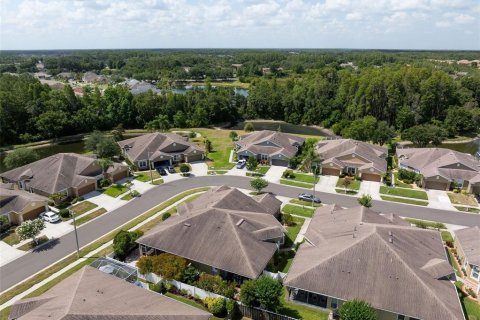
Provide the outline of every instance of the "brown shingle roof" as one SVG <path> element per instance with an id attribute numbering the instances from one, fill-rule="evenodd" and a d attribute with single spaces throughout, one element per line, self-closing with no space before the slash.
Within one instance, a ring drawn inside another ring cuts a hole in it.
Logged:
<path id="1" fill-rule="evenodd" d="M 457 240 L 460 244 L 469 264 L 474 264 L 472 265 L 480 266 L 480 228 L 477 226 L 473 227 L 467 228 L 455 231 L 455 235 Z"/>
<path id="2" fill-rule="evenodd" d="M 399 218 L 392 215 L 385 217 L 369 209 L 361 207 L 343 209 L 333 206 L 326 206 L 318 209 L 310 224 L 305 236 L 307 242 L 300 247 L 285 282 L 288 286 L 338 298 L 342 300 L 361 299 L 369 302 L 376 308 L 416 318 L 446 320 L 464 318 L 456 290 L 452 283 L 444 278 L 454 272 L 449 264 L 439 232 L 406 226 Z"/>
<path id="3" fill-rule="evenodd" d="M 396 151 L 401 166 L 406 166 L 418 170 L 425 178 L 433 177 L 439 175 L 449 180 L 458 179 L 469 181 L 473 183 L 480 182 L 480 161 L 476 160 L 472 155 L 442 148 L 404 148 Z"/>
<path id="4" fill-rule="evenodd" d="M 21 212 L 29 205 L 36 202 L 43 202 L 47 205 L 48 199 L 42 196 L 27 192 L 22 190 L 18 190 L 9 188 L 5 188 L 4 183 L 0 187 L 0 214 L 6 214 L 10 212 Z"/>
<path id="5" fill-rule="evenodd" d="M 387 149 L 379 146 L 360 141 L 349 139 L 338 139 L 336 140 L 325 140 L 321 141 L 316 145 L 315 149 L 317 153 L 322 159 L 326 163 L 332 162 L 339 166 L 344 167 L 349 165 L 348 161 L 338 159 L 342 157 L 353 155 L 353 154 L 366 160 L 368 162 L 358 169 L 366 169 L 373 168 L 385 174 L 387 167 L 386 157 L 387 153 Z"/>
<path id="6" fill-rule="evenodd" d="M 187 205 L 179 206 L 178 210 L 179 216 L 175 216 L 160 224 L 136 242 L 223 270 L 250 278 L 258 278 L 277 249 L 277 245 L 271 240 L 283 237 L 284 230 L 281 224 L 259 203 L 236 189 L 222 186 L 210 190 L 194 201 Z"/>
<path id="7" fill-rule="evenodd" d="M 162 156 L 167 160 L 174 154 L 182 154 L 186 155 L 194 153 L 202 153 L 205 151 L 196 145 L 189 142 L 184 138 L 179 135 L 172 133 L 164 133 L 154 132 L 118 142 L 119 146 L 124 149 L 128 157 L 131 161 L 144 160 L 149 160 L 156 161 L 163 159 Z M 175 145 L 174 149 L 171 149 L 174 143 Z"/>
<path id="8" fill-rule="evenodd" d="M 71 187 L 77 186 L 87 179 L 93 179 L 98 175 L 102 173 L 101 167 L 96 163 L 96 159 L 89 157 L 73 153 L 59 153 L 48 157 L 23 166 L 0 174 L 1 177 L 16 182 L 26 179 L 31 181 L 27 184 L 33 188 L 51 194 L 62 191 Z"/>
<path id="9" fill-rule="evenodd" d="M 274 131 L 266 130 L 258 131 L 241 137 L 236 143 L 239 148 L 237 152 L 248 151 L 255 154 L 261 154 L 276 155 L 281 154 L 289 158 L 294 157 L 298 151 L 298 146 L 303 145 L 305 139 L 294 135 Z"/>
<path id="10" fill-rule="evenodd" d="M 87 320 L 95 319 L 122 320 L 173 320 L 180 319 L 205 320 L 211 317 L 209 313 L 148 290 L 141 288 L 91 267 L 86 266 L 50 289 L 39 297 L 21 300 L 13 305 L 9 319 L 30 320 L 44 319 L 57 320 L 64 319 Z"/>

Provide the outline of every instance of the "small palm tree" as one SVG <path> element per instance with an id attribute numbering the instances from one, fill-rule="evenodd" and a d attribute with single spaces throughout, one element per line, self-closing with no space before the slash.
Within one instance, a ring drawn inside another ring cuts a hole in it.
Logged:
<path id="1" fill-rule="evenodd" d="M 101 158 L 103 159 L 97 159 L 96 162 L 102 169 L 102 173 L 105 174 L 109 167 L 113 165 L 113 161 L 112 161 L 109 159 Z"/>

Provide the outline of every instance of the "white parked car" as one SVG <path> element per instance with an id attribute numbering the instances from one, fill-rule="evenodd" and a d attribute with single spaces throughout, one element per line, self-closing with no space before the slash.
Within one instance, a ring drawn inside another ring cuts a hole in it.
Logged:
<path id="1" fill-rule="evenodd" d="M 246 164 L 246 160 L 244 159 L 242 159 L 238 161 L 236 165 L 237 170 L 238 169 L 242 169 Z"/>
<path id="2" fill-rule="evenodd" d="M 60 217 L 55 213 L 51 211 L 49 211 L 40 214 L 40 218 L 47 222 L 54 223 L 58 221 L 60 221 Z"/>

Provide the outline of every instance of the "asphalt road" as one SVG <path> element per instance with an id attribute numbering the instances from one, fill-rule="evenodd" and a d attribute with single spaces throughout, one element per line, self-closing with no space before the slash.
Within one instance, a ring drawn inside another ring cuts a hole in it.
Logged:
<path id="1" fill-rule="evenodd" d="M 226 185 L 250 190 L 250 178 L 234 176 L 219 176 L 194 177 L 178 180 L 162 185 L 150 190 L 138 198 L 117 209 L 97 218 L 94 222 L 86 224 L 78 228 L 79 242 L 81 247 L 99 238 L 162 202 L 189 189 L 207 186 Z M 72 253 L 76 251 L 74 233 L 70 232 L 60 238 L 52 244 L 37 251 L 31 252 L 5 265 L 0 268 L 0 293 Z M 373 201 L 373 209 L 382 212 L 395 213 L 402 216 L 408 217 L 442 222 L 452 224 L 468 226 L 480 225 L 480 215 L 434 209 L 389 202 Z M 335 203 L 345 207 L 358 206 L 357 198 L 345 195 L 317 192 L 323 202 L 328 204 Z M 266 190 L 277 195 L 295 198 L 302 190 L 298 188 L 275 184 L 271 184 Z"/>

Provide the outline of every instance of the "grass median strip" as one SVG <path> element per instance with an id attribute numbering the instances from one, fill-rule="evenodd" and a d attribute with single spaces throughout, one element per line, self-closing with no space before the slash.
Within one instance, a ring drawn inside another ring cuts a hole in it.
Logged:
<path id="1" fill-rule="evenodd" d="M 183 198 L 196 193 L 207 191 L 208 187 L 193 189 L 182 193 L 170 199 L 155 207 L 135 218 L 126 224 L 112 231 L 98 240 L 80 250 L 80 256 L 82 257 L 95 250 L 113 239 L 116 234 L 122 229 L 127 230 L 132 228 L 141 222 L 147 219 Z M 40 272 L 28 280 L 12 288 L 0 296 L 0 304 L 3 304 L 19 294 L 27 290 L 36 284 L 40 282 L 66 267 L 77 260 L 77 255 L 74 253 L 46 269 Z M 51 288 L 50 282 L 40 288 L 48 287 L 46 289 L 37 293 L 40 294 Z M 51 282 L 57 280 L 55 279 L 51 281 Z"/>
<path id="2" fill-rule="evenodd" d="M 316 177 L 312 175 L 304 174 L 295 172 L 294 175 L 296 176 L 292 180 L 299 182 L 301 182 L 313 184 L 318 183 L 320 179 L 318 176 Z"/>
<path id="3" fill-rule="evenodd" d="M 476 213 L 480 213 L 480 209 L 468 207 L 456 206 L 455 207 L 456 209 L 460 211 L 467 212 Z"/>
<path id="4" fill-rule="evenodd" d="M 24 251 L 28 251 L 48 241 L 50 239 L 46 236 L 42 236 L 38 238 L 37 239 L 37 244 L 34 244 L 33 240 L 17 248 L 18 249 Z"/>
<path id="5" fill-rule="evenodd" d="M 422 200 L 428 200 L 428 197 L 426 192 L 418 190 L 405 189 L 399 188 L 395 188 L 383 186 L 381 186 L 380 189 L 380 193 L 383 194 L 402 197 L 411 198 Z"/>
<path id="6" fill-rule="evenodd" d="M 381 199 L 387 201 L 397 202 L 402 203 L 417 205 L 423 206 L 427 206 L 428 204 L 428 202 L 419 200 L 410 199 L 406 198 L 402 198 L 391 196 L 385 196 L 381 195 Z"/>
<path id="7" fill-rule="evenodd" d="M 313 203 L 313 206 L 312 203 L 313 202 L 296 199 L 293 199 L 289 201 L 291 203 L 304 206 L 312 207 L 319 207 L 323 206 L 319 203 Z"/>
<path id="8" fill-rule="evenodd" d="M 80 215 L 97 207 L 98 205 L 88 201 L 84 201 L 80 203 L 70 208 L 70 209 L 75 215 L 76 216 Z"/>
<path id="9" fill-rule="evenodd" d="M 282 208 L 283 212 L 288 214 L 306 217 L 312 217 L 314 213 L 314 209 L 310 207 L 302 207 L 297 205 L 287 204 Z"/>
<path id="10" fill-rule="evenodd" d="M 280 181 L 280 185 L 281 184 L 292 186 L 305 188 L 309 189 L 313 188 L 313 184 L 308 183 L 298 182 L 294 180 L 285 179 L 281 179 Z"/>
<path id="11" fill-rule="evenodd" d="M 77 226 L 81 225 L 89 221 L 102 215 L 108 211 L 104 208 L 100 208 L 100 209 L 94 211 L 77 219 L 76 218 L 76 222 Z M 73 223 L 74 222 L 70 223 L 73 224 Z"/>

